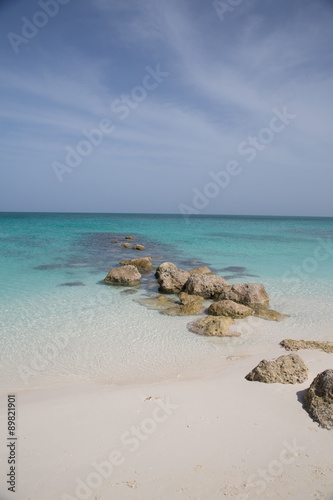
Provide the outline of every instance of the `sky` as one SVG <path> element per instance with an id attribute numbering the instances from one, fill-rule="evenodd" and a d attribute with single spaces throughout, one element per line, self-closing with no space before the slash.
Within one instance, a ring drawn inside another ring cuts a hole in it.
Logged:
<path id="1" fill-rule="evenodd" d="M 332 186 L 333 182 L 333 2 L 328 0 L 0 0 L 0 211 L 220 214 L 333 216 Z"/>

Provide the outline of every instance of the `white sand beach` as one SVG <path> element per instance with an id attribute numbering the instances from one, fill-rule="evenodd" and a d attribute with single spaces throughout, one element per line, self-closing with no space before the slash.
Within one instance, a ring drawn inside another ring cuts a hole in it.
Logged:
<path id="1" fill-rule="evenodd" d="M 303 350 L 298 352 L 309 368 L 309 380 L 301 384 L 289 385 L 249 382 L 243 377 L 262 359 L 272 359 L 286 353 L 280 346 L 263 354 L 227 359 L 221 364 L 220 372 L 197 379 L 128 386 L 78 386 L 17 392 L 17 493 L 8 492 L 2 477 L 0 500 L 71 500 L 75 499 L 110 500 L 209 500 L 217 498 L 309 499 L 333 499 L 333 433 L 318 426 L 302 407 L 301 400 L 303 393 L 318 373 L 333 366 L 333 356 L 318 350 Z M 1 395 L 1 471 L 7 470 L 6 429 L 6 395 Z"/>

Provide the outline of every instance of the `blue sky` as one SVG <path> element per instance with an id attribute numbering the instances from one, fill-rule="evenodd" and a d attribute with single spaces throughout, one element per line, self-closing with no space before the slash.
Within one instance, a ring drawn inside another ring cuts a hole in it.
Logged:
<path id="1" fill-rule="evenodd" d="M 0 211 L 39 211 L 195 213 L 332 216 L 333 150 L 333 2 L 326 0 L 219 0 L 215 3 L 209 0 L 8 0 L 0 3 L 1 60 Z"/>

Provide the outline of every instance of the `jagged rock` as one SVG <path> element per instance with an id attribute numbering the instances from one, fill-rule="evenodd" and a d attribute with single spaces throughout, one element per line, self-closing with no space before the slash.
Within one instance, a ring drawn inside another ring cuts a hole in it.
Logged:
<path id="1" fill-rule="evenodd" d="M 301 340 L 283 339 L 280 343 L 286 350 L 290 351 L 296 351 L 300 349 L 319 349 L 325 352 L 329 353 L 333 353 L 333 342 L 329 342 L 309 341 Z"/>
<path id="2" fill-rule="evenodd" d="M 165 272 L 168 268 L 177 269 L 177 266 L 174 264 L 170 262 L 165 262 L 161 264 L 157 267 L 155 274 L 155 277 L 158 279 L 161 273 Z"/>
<path id="3" fill-rule="evenodd" d="M 219 297 L 220 300 L 232 300 L 239 303 L 246 305 L 253 308 L 260 308 L 269 306 L 269 297 L 263 285 L 254 283 L 242 283 L 233 285 L 228 288 L 224 287 Z"/>
<path id="4" fill-rule="evenodd" d="M 316 376 L 305 395 L 304 402 L 304 407 L 314 421 L 318 422 L 321 427 L 329 430 L 333 429 L 333 369 L 327 369 Z"/>
<path id="5" fill-rule="evenodd" d="M 219 297 L 225 287 L 230 287 L 227 281 L 222 278 L 214 274 L 206 275 L 191 274 L 184 286 L 184 291 L 191 295 L 198 295 L 203 297 L 207 299 L 215 299 Z"/>
<path id="6" fill-rule="evenodd" d="M 130 243 L 122 243 L 121 246 L 125 248 L 131 248 L 132 246 L 132 244 Z"/>
<path id="7" fill-rule="evenodd" d="M 133 240 L 135 239 L 131 236 L 126 236 L 125 239 L 128 240 Z"/>
<path id="8" fill-rule="evenodd" d="M 168 297 L 164 295 L 158 295 L 153 297 L 136 299 L 135 302 L 140 303 L 140 304 L 145 306 L 150 309 L 157 310 L 162 310 L 170 308 L 175 306 L 177 303 L 175 299 Z"/>
<path id="9" fill-rule="evenodd" d="M 233 318 L 244 318 L 248 316 L 252 315 L 253 311 L 252 309 L 244 305 L 235 302 L 230 300 L 221 300 L 223 301 L 216 302 L 210 305 L 208 309 L 208 314 L 216 316 L 225 316 Z"/>
<path id="10" fill-rule="evenodd" d="M 267 383 L 275 383 L 290 384 L 301 383 L 308 379 L 308 369 L 301 357 L 295 354 L 291 354 L 289 355 L 285 355 L 270 361 L 266 360 L 262 360 L 245 378 L 250 381 L 255 381 Z"/>
<path id="11" fill-rule="evenodd" d="M 118 263 L 122 266 L 127 265 L 132 265 L 136 267 L 137 269 L 145 271 L 150 271 L 154 268 L 151 261 L 151 257 L 143 257 L 141 258 L 137 258 L 128 260 L 124 260 Z"/>
<path id="12" fill-rule="evenodd" d="M 212 272 L 208 267 L 204 266 L 202 267 L 196 268 L 189 270 L 189 272 L 191 275 L 194 274 L 205 275 L 212 274 Z"/>
<path id="13" fill-rule="evenodd" d="M 201 335 L 210 336 L 227 337 L 231 337 L 240 336 L 240 333 L 229 333 L 229 326 L 235 322 L 231 318 L 225 317 L 214 317 L 210 316 L 208 317 L 202 318 L 188 324 L 187 326 L 190 331 Z"/>
<path id="14" fill-rule="evenodd" d="M 146 247 L 142 245 L 138 244 L 135 245 L 134 246 L 133 244 L 132 249 L 141 251 L 146 250 Z"/>
<path id="15" fill-rule="evenodd" d="M 108 274 L 104 280 L 104 283 L 112 285 L 129 286 L 135 286 L 140 284 L 141 279 L 141 275 L 135 266 L 129 265 L 124 265 L 126 266 L 111 269 Z"/>
<path id="16" fill-rule="evenodd" d="M 282 314 L 274 310 L 261 308 L 263 309 L 255 309 L 253 313 L 254 316 L 267 320 L 274 321 L 281 321 L 286 318 L 290 316 L 283 314 Z"/>
<path id="17" fill-rule="evenodd" d="M 159 289 L 160 293 L 178 293 L 183 290 L 184 285 L 188 279 L 189 275 L 188 272 L 177 268 L 169 267 L 164 272 L 160 272 L 158 277 Z"/>

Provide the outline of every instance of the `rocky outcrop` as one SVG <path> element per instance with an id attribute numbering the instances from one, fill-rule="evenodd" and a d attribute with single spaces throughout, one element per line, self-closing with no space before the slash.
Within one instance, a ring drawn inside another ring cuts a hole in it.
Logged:
<path id="1" fill-rule="evenodd" d="M 186 271 L 177 268 L 169 267 L 164 272 L 160 272 L 158 277 L 159 289 L 160 293 L 174 293 L 176 294 L 183 290 L 184 284 L 185 284 L 189 277 L 189 273 Z"/>
<path id="2" fill-rule="evenodd" d="M 186 282 L 184 287 L 184 291 L 192 295 L 198 295 L 204 298 L 209 299 L 217 299 L 225 288 L 230 286 L 227 281 L 223 279 L 223 278 L 213 274 L 208 275 L 204 275 L 192 274 Z"/>
<path id="3" fill-rule="evenodd" d="M 141 257 L 143 258 L 138 258 L 127 260 L 120 261 L 119 264 L 122 266 L 127 265 L 131 265 L 135 266 L 138 270 L 147 271 L 151 271 L 153 268 L 151 257 Z"/>
<path id="4" fill-rule="evenodd" d="M 225 316 L 233 318 L 244 318 L 248 316 L 252 315 L 253 311 L 252 309 L 244 305 L 235 302 L 230 300 L 221 300 L 223 301 L 216 302 L 210 305 L 208 309 L 208 314 L 216 316 Z"/>
<path id="5" fill-rule="evenodd" d="M 325 352 L 329 353 L 333 353 L 333 343 L 331 342 L 309 341 L 301 340 L 283 339 L 280 343 L 286 350 L 290 351 L 296 351 L 300 349 L 319 349 Z"/>
<path id="6" fill-rule="evenodd" d="M 187 326 L 190 331 L 201 335 L 210 336 L 227 337 L 231 337 L 240 336 L 240 333 L 230 333 L 229 328 L 233 323 L 233 319 L 226 317 L 214 317 L 210 316 L 208 317 L 202 318 L 188 324 Z"/>
<path id="7" fill-rule="evenodd" d="M 274 310 L 262 308 L 260 309 L 256 309 L 253 311 L 253 315 L 260 318 L 267 320 L 274 321 L 281 321 L 286 318 L 288 317 L 288 315 L 282 314 Z"/>
<path id="8" fill-rule="evenodd" d="M 122 243 L 121 246 L 125 248 L 131 248 L 132 246 L 132 244 L 130 243 Z"/>
<path id="9" fill-rule="evenodd" d="M 141 279 L 141 275 L 136 267 L 131 265 L 124 265 L 126 266 L 111 269 L 108 274 L 104 280 L 104 283 L 111 285 L 128 286 L 136 286 L 140 284 Z"/>
<path id="10" fill-rule="evenodd" d="M 132 249 L 136 250 L 141 251 L 147 250 L 146 249 L 146 247 L 142 245 L 138 244 L 134 245 L 133 244 Z"/>
<path id="11" fill-rule="evenodd" d="M 219 297 L 220 300 L 232 300 L 239 303 L 246 305 L 253 308 L 260 308 L 269 306 L 269 297 L 263 285 L 254 283 L 244 283 L 232 285 L 228 288 L 224 287 Z"/>
<path id="12" fill-rule="evenodd" d="M 170 262 L 164 262 L 158 266 L 155 273 L 155 277 L 158 279 L 160 275 L 161 274 L 167 270 L 171 268 L 173 269 L 177 269 L 177 266 L 174 264 Z"/>
<path id="13" fill-rule="evenodd" d="M 196 274 L 203 275 L 212 274 L 212 272 L 208 267 L 204 266 L 202 267 L 196 268 L 189 270 L 189 273 L 192 274 Z"/>
<path id="14" fill-rule="evenodd" d="M 304 407 L 314 421 L 318 422 L 321 427 L 329 430 L 333 429 L 333 369 L 328 369 L 317 375 L 313 381 L 305 395 L 304 402 Z"/>
<path id="15" fill-rule="evenodd" d="M 133 240 L 135 239 L 131 236 L 126 236 L 125 239 L 128 240 Z"/>
<path id="16" fill-rule="evenodd" d="M 289 355 L 285 355 L 271 361 L 263 360 L 244 378 L 250 381 L 255 381 L 267 383 L 273 383 L 290 384 L 301 383 L 308 379 L 308 369 L 301 357 L 295 354 L 291 354 Z"/>

